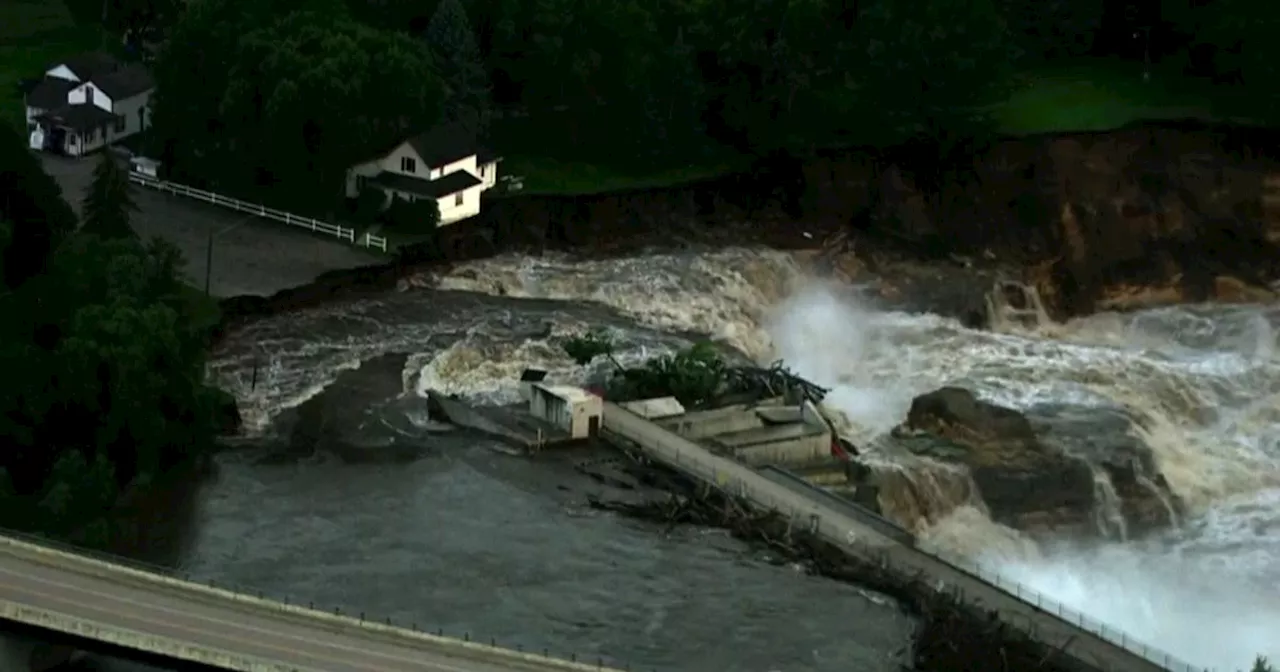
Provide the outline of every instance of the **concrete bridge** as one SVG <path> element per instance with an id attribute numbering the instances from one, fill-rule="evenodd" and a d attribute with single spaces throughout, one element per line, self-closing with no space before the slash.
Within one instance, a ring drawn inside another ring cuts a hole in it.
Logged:
<path id="1" fill-rule="evenodd" d="M 977 606 L 996 614 L 1001 620 L 1070 657 L 1079 669 L 1121 672 L 1205 672 L 1071 611 L 1025 588 L 958 559 L 945 559 L 917 548 L 910 535 L 864 508 L 802 483 L 769 476 L 738 461 L 716 455 L 700 445 L 619 406 L 605 402 L 601 429 L 607 437 L 632 444 L 649 458 L 719 490 L 743 498 L 761 510 L 773 510 L 791 518 L 852 555 L 876 562 L 910 577 L 919 576 Z"/>
<path id="2" fill-rule="evenodd" d="M 357 672 L 618 672 L 601 666 L 539 656 L 285 604 L 198 584 L 0 535 L 0 618 L 12 629 L 39 633 L 61 643 L 65 653 L 75 646 L 130 650 L 149 657 L 187 661 L 215 669 L 263 672 Z M 45 665 L 30 663 L 31 647 L 10 634 L 0 639 L 0 670 L 37 670 Z"/>

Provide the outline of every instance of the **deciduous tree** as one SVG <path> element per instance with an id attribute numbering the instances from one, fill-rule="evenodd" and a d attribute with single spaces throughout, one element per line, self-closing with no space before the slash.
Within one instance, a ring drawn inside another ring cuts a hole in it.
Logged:
<path id="1" fill-rule="evenodd" d="M 862 122 L 874 124 L 882 141 L 898 141 L 914 137 L 944 138 L 955 135 L 964 137 L 981 131 L 984 105 L 1008 82 L 1012 52 L 1010 38 L 1003 16 L 992 0 L 933 0 L 919 5 L 898 3 L 891 0 L 869 0 L 859 20 L 860 42 L 866 45 L 864 70 L 857 74 L 860 97 L 866 101 L 866 115 Z"/>
<path id="2" fill-rule="evenodd" d="M 1280 97 L 1273 83 L 1280 72 L 1280 40 L 1275 39 L 1280 29 L 1280 8 L 1267 4 L 1256 5 L 1237 0 L 1218 0 L 1197 12 L 1201 27 L 1198 41 L 1211 49 L 1215 71 L 1224 79 L 1237 81 L 1244 86 L 1243 97 L 1249 100 L 1248 109 L 1239 111 L 1261 121 L 1280 119 Z"/>
<path id="3" fill-rule="evenodd" d="M 8 243 L 4 248 L 3 277 L 5 287 L 14 289 L 45 269 L 53 252 L 63 239 L 74 231 L 78 224 L 76 216 L 64 199 L 58 186 L 43 170 L 39 162 L 16 131 L 7 124 L 0 124 L 0 220 L 9 224 Z"/>
<path id="4" fill-rule="evenodd" d="M 409 37 L 367 28 L 351 21 L 308 12 L 296 12 L 251 31 L 241 39 L 230 75 L 230 83 L 219 105 L 219 116 L 233 129 L 238 144 L 233 151 L 238 165 L 252 167 L 260 181 L 314 203 L 317 193 L 338 195 L 346 172 L 354 164 L 377 155 L 412 132 L 430 126 L 439 119 L 443 89 L 432 68 L 425 45 Z"/>
<path id="5" fill-rule="evenodd" d="M 203 0 L 187 3 L 159 53 L 153 68 L 156 85 L 153 107 L 151 131 L 162 151 L 162 158 L 169 170 L 189 181 L 216 183 L 244 174 L 243 166 L 237 164 L 237 154 L 252 143 L 241 130 L 222 116 L 223 97 L 235 80 L 233 73 L 242 37 L 295 11 L 309 10 L 338 21 L 347 15 L 343 0 Z"/>
<path id="6" fill-rule="evenodd" d="M 424 37 L 432 55 L 434 64 L 447 90 L 443 116 L 446 120 L 460 123 L 474 135 L 483 136 L 487 130 L 491 111 L 490 84 L 476 39 L 461 0 L 441 0 L 427 27 Z"/>

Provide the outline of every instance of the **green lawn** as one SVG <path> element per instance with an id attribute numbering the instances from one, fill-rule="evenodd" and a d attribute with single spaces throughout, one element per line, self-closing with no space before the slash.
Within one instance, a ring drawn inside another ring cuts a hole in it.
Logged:
<path id="1" fill-rule="evenodd" d="M 728 157 L 717 160 L 642 171 L 612 167 L 584 162 L 564 161 L 546 156 L 517 155 L 505 157 L 500 167 L 500 174 L 522 177 L 523 189 L 516 194 L 554 194 L 577 195 L 632 189 L 639 189 L 670 186 L 722 175 L 745 167 L 747 160 Z"/>
<path id="2" fill-rule="evenodd" d="M 1175 68 L 1154 68 L 1146 79 L 1141 64 L 1098 59 L 1086 60 L 1019 73 L 1008 86 L 999 88 L 1001 99 L 985 108 L 1006 135 L 1083 131 L 1106 131 L 1144 120 L 1245 118 L 1241 102 L 1227 90 L 1182 76 Z M 523 176 L 525 194 L 579 194 L 667 186 L 725 174 L 745 167 L 746 159 L 732 157 L 657 170 L 629 170 L 580 161 L 557 160 L 531 147 L 509 153 L 502 166 L 502 174 Z M 831 90 L 813 91 L 796 103 L 800 111 L 814 111 L 799 123 L 807 136 L 793 138 L 798 145 L 826 146 L 859 141 L 858 137 L 840 131 L 841 126 L 850 126 L 864 102 L 857 99 L 856 93 L 834 82 Z"/>
<path id="3" fill-rule="evenodd" d="M 101 44 L 101 34 L 95 30 L 87 30 L 75 25 L 64 5 L 56 0 L 0 0 L 0 119 L 20 129 L 24 122 L 24 108 L 21 95 L 17 88 L 24 78 L 38 76 L 51 63 L 71 54 L 97 47 Z"/>
<path id="4" fill-rule="evenodd" d="M 1207 83 L 1192 80 L 1179 74 L 1156 68 L 1144 79 L 1141 64 L 1093 61 L 1041 69 L 1020 75 L 1014 79 L 1012 93 L 1004 100 L 991 106 L 990 111 L 1005 133 L 1017 135 L 1049 132 L 1098 131 L 1118 128 L 1137 121 L 1167 119 L 1212 119 L 1226 96 Z"/>

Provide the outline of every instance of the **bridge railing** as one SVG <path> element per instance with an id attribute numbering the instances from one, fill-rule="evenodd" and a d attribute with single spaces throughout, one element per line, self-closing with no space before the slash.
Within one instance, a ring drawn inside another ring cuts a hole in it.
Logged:
<path id="1" fill-rule="evenodd" d="M 1015 597 L 1040 611 L 1045 612 L 1173 672 L 1213 672 L 1207 668 L 1192 665 L 1158 648 L 1141 641 L 1116 628 L 1102 623 L 973 561 L 948 553 L 934 553 L 916 549 L 941 561 L 961 573 L 970 575 Z M 722 493 L 735 497 L 753 499 L 779 514 L 798 521 L 809 519 L 813 512 L 809 509 L 796 509 L 788 501 L 781 501 L 761 492 L 741 478 L 734 477 L 700 459 L 685 456 L 678 446 L 669 446 L 659 443 L 655 447 L 663 458 L 672 462 L 680 470 L 702 482 L 712 485 Z M 858 547 L 860 555 L 869 556 L 880 565 L 891 569 L 893 564 L 886 553 L 866 548 L 852 538 L 841 538 L 840 533 L 819 527 L 815 532 L 838 545 Z M 964 601 L 963 591 L 956 586 L 944 585 L 943 589 Z M 769 478 L 734 462 L 733 467 L 744 469 L 761 478 Z M 847 506 L 865 510 L 846 500 Z"/>
<path id="2" fill-rule="evenodd" d="M 422 623 L 399 621 L 355 608 L 319 604 L 315 602 L 253 588 L 197 577 L 178 569 L 81 546 L 41 535 L 4 528 L 0 528 L 0 536 L 92 559 L 190 583 L 272 601 L 288 606 L 301 607 L 370 622 L 398 627 L 408 630 L 507 649 L 515 652 L 539 655 L 546 658 L 617 670 L 639 672 L 640 668 L 635 668 L 601 653 L 582 654 L 559 651 L 546 647 L 527 646 L 523 643 L 481 635 L 467 631 L 452 631 Z"/>

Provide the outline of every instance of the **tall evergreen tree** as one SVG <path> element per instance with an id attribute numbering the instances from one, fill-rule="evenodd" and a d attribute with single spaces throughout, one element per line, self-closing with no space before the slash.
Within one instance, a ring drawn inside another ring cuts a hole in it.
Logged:
<path id="1" fill-rule="evenodd" d="M 95 234 L 104 238 L 131 238 L 136 236 L 130 225 L 130 213 L 138 210 L 131 193 L 132 186 L 127 174 L 111 151 L 102 152 L 98 163 L 94 170 L 93 178 L 82 203 L 84 222 L 82 232 Z"/>
<path id="2" fill-rule="evenodd" d="M 490 113 L 490 85 L 481 54 L 461 0 L 442 0 L 427 26 L 425 37 L 435 64 L 448 90 L 444 113 L 446 121 L 461 123 L 476 135 L 483 135 L 487 129 Z"/>

